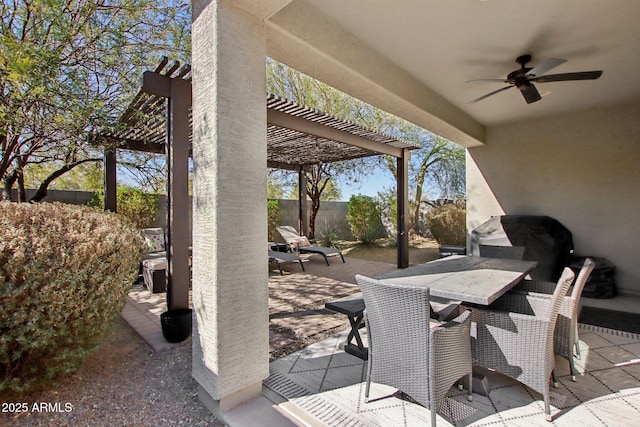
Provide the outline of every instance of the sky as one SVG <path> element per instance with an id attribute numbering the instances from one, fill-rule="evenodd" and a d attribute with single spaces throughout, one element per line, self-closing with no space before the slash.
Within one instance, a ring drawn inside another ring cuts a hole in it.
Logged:
<path id="1" fill-rule="evenodd" d="M 363 182 L 353 185 L 346 185 L 341 182 L 340 187 L 342 194 L 342 201 L 348 201 L 352 195 L 358 195 L 358 194 L 376 197 L 379 191 L 381 191 L 386 188 L 395 188 L 396 186 L 395 180 L 390 172 L 378 169 L 371 175 L 361 180 Z"/>
<path id="2" fill-rule="evenodd" d="M 352 195 L 365 195 L 373 197 L 377 197 L 379 192 L 390 188 L 395 189 L 396 185 L 395 179 L 389 171 L 378 166 L 372 166 L 373 170 L 371 174 L 363 178 L 357 183 L 350 183 L 339 180 L 338 185 L 341 191 L 341 201 L 349 201 Z M 133 177 L 130 171 L 123 167 L 119 167 L 118 172 L 118 184 L 130 185 L 136 187 L 140 187 L 138 180 Z"/>

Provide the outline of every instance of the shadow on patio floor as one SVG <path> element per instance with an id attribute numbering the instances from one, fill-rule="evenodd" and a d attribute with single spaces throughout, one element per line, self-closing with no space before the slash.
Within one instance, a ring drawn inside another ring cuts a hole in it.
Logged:
<path id="1" fill-rule="evenodd" d="M 330 266 L 327 266 L 322 257 L 315 256 L 303 257 L 306 271 L 302 271 L 298 263 L 285 265 L 284 275 L 280 275 L 277 269 L 270 271 L 269 278 L 270 356 L 272 360 L 283 356 L 346 328 L 348 324 L 347 318 L 324 309 L 324 303 L 360 291 L 353 276 L 360 271 L 370 275 L 379 275 L 395 270 L 396 265 L 347 257 L 345 264 L 337 257 L 330 258 Z M 162 335 L 160 323 L 160 314 L 166 310 L 166 293 L 153 294 L 141 286 L 136 286 L 128 295 L 122 316 L 142 337 L 155 351 L 163 351 L 181 344 L 168 344 Z"/>

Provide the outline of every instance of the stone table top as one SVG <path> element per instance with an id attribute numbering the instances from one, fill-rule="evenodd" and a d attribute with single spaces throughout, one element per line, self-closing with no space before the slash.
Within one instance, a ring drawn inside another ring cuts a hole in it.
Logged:
<path id="1" fill-rule="evenodd" d="M 482 305 L 489 305 L 518 283 L 537 266 L 537 262 L 518 260 L 457 255 L 448 257 L 378 276 L 377 279 L 390 283 L 420 285 L 429 287 L 432 296 Z"/>

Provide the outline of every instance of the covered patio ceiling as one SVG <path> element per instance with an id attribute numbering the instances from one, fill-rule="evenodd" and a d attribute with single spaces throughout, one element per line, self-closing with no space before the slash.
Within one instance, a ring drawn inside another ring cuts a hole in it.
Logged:
<path id="1" fill-rule="evenodd" d="M 341 120 L 330 115 L 269 94 L 266 99 L 267 115 L 267 167 L 295 170 L 316 164 L 334 162 L 384 154 L 398 158 L 402 156 L 402 151 L 419 148 L 419 146 L 400 139 L 364 128 L 352 122 Z M 113 129 L 101 132 L 99 138 L 101 143 L 113 144 L 116 148 L 150 153 L 165 154 L 167 138 L 167 99 L 157 87 L 156 75 L 191 82 L 191 69 L 189 65 L 182 66 L 178 63 L 164 58 L 154 71 L 145 73 L 143 88 L 139 91 L 120 118 L 118 124 Z M 189 132 L 189 147 L 193 138 Z M 191 130 L 191 113 L 189 121 Z"/>

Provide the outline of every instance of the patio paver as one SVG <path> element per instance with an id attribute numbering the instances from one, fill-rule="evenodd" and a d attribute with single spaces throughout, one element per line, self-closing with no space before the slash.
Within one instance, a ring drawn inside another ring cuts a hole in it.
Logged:
<path id="1" fill-rule="evenodd" d="M 492 389 L 488 397 L 474 394 L 472 403 L 466 400 L 466 393 L 453 388 L 438 415 L 438 425 L 489 425 L 493 426 L 542 425 L 573 426 L 577 424 L 593 426 L 622 425 L 636 425 L 640 415 L 640 366 L 635 355 L 622 346 L 640 347 L 640 335 L 581 324 L 579 329 L 582 349 L 581 370 L 576 382 L 571 381 L 566 360 L 558 358 L 556 365 L 560 382 L 559 387 L 551 389 L 553 424 L 546 424 L 541 395 L 511 379 L 493 372 L 487 372 Z M 312 345 L 300 351 L 274 361 L 270 365 L 271 376 L 264 382 L 265 386 L 288 402 L 280 405 L 283 411 L 288 411 L 299 419 L 310 418 L 325 426 L 401 426 L 428 425 L 430 417 L 428 409 L 396 396 L 365 404 L 363 395 L 366 376 L 366 363 L 346 353 L 341 349 L 346 339 L 345 331 L 324 341 Z M 374 383 L 370 396 L 392 395 L 395 390 Z M 444 417 L 439 414 L 446 414 L 454 423 Z"/>

